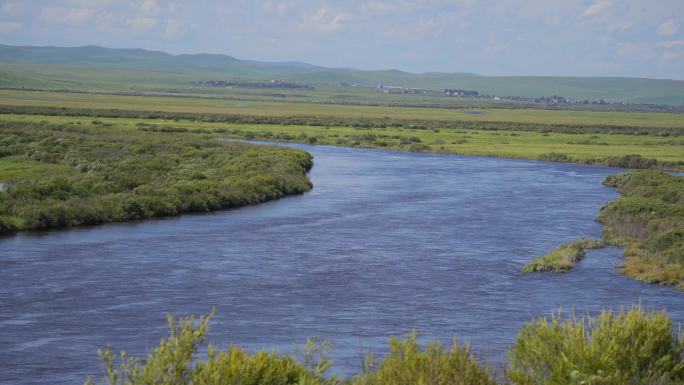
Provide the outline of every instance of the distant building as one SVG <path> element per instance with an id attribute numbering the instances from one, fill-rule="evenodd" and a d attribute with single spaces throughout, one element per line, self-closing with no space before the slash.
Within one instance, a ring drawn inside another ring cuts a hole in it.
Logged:
<path id="1" fill-rule="evenodd" d="M 412 88 L 400 86 L 391 86 L 382 84 L 378 84 L 376 88 L 386 93 L 390 93 L 413 94 L 423 94 L 427 92 L 424 89 L 418 88 Z"/>
<path id="2" fill-rule="evenodd" d="M 479 97 L 479 92 L 475 90 L 457 89 L 445 89 L 443 93 L 450 96 L 463 97 Z"/>

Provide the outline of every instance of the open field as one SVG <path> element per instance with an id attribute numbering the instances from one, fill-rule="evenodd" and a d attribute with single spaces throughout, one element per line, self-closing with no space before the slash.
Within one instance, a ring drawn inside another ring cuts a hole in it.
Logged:
<path id="1" fill-rule="evenodd" d="M 567 111 L 520 109 L 481 108 L 464 110 L 460 109 L 372 106 L 264 101 L 237 102 L 230 100 L 212 99 L 206 98 L 112 95 L 58 92 L 0 90 L 0 105 L 11 106 L 42 106 L 97 109 L 117 109 L 124 110 L 245 115 L 263 117 L 308 116 L 335 118 L 405 119 L 431 121 L 484 122 L 504 122 L 538 124 L 592 125 L 660 128 L 684 128 L 684 116 L 679 114 L 659 113 L 585 111 Z"/>

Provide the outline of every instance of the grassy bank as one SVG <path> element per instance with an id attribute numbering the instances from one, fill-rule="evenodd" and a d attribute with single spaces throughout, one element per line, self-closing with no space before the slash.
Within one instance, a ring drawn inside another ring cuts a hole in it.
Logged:
<path id="1" fill-rule="evenodd" d="M 639 307 L 618 312 L 606 311 L 597 316 L 562 318 L 558 315 L 529 322 L 522 328 L 509 352 L 510 362 L 504 373 L 495 374 L 489 366 L 479 363 L 467 344 L 459 345 L 455 339 L 451 348 L 444 348 L 438 341 L 422 346 L 414 332 L 404 340 L 390 339 L 390 353 L 381 360 L 371 354 L 365 358 L 361 372 L 349 379 L 325 376 L 332 363 L 327 354 L 331 345 L 310 340 L 296 355 L 283 355 L 271 350 L 251 354 L 236 346 L 221 350 L 210 344 L 206 358 L 200 358 L 197 353 L 204 344 L 210 317 L 201 317 L 198 323 L 191 317 L 177 321 L 169 317 L 170 336 L 144 359 L 137 359 L 121 354 L 120 363 L 110 349 L 100 351 L 100 357 L 105 367 L 107 383 L 112 385 L 171 384 L 300 385 L 343 385 L 430 384 L 434 385 L 555 384 L 618 384 L 653 385 L 680 384 L 684 381 L 684 340 L 673 331 L 672 320 L 663 312 L 645 312 Z"/>
<path id="2" fill-rule="evenodd" d="M 312 164 L 312 158 L 306 152 L 269 146 L 259 146 L 242 143 L 220 143 L 205 137 L 124 130 L 102 124 L 52 124 L 45 122 L 16 122 L 0 121 L 0 181 L 7 185 L 0 194 L 0 235 L 22 230 L 32 230 L 178 215 L 187 212 L 202 212 L 241 206 L 265 201 L 310 190 L 311 185 L 305 174 Z"/>
<path id="3" fill-rule="evenodd" d="M 18 113 L 0 115 L 0 120 L 31 122 L 47 122 L 51 124 L 88 125 L 99 123 L 115 129 L 173 134 L 181 133 L 227 137 L 237 139 L 291 142 L 423 152 L 430 152 L 583 163 L 638 168 L 682 169 L 684 165 L 684 153 L 680 150 L 684 142 L 684 136 L 661 135 L 660 129 L 647 129 L 642 134 L 622 129 L 614 131 L 605 127 L 535 126 L 507 123 L 459 122 L 445 128 L 434 122 L 435 128 L 401 122 L 366 125 L 355 120 L 330 122 L 316 118 L 269 118 L 266 124 L 260 118 L 241 116 L 136 112 L 129 114 L 125 111 L 43 108 L 31 109 L 17 108 L 3 111 Z"/>
<path id="4" fill-rule="evenodd" d="M 674 285 L 680 290 L 684 290 L 684 177 L 678 176 L 655 170 L 629 170 L 618 175 L 610 176 L 603 181 L 605 185 L 617 188 L 622 196 L 602 207 L 597 219 L 604 225 L 603 241 L 581 240 L 564 244 L 545 256 L 536 259 L 524 266 L 523 272 L 561 272 L 571 270 L 584 256 L 584 249 L 602 247 L 604 243 L 625 247 L 625 261 L 620 270 L 627 275 L 644 282 Z"/>
<path id="5" fill-rule="evenodd" d="M 566 243 L 560 246 L 548 254 L 538 258 L 525 265 L 522 272 L 565 272 L 573 268 L 585 255 L 585 249 L 594 249 L 601 248 L 605 245 L 601 240 L 583 239 L 577 241 Z"/>
<path id="6" fill-rule="evenodd" d="M 625 255 L 626 259 L 622 270 L 625 274 L 649 283 L 658 283 L 677 286 L 680 290 L 684 290 L 684 177 L 676 176 L 652 170 L 630 170 L 619 175 L 607 177 L 603 184 L 617 188 L 622 196 L 601 209 L 598 219 L 605 226 L 603 237 L 609 243 L 626 247 Z"/>

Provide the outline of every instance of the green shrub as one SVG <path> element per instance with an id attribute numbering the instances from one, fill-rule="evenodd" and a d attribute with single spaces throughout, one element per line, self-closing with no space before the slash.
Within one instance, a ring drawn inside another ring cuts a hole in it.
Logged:
<path id="1" fill-rule="evenodd" d="M 513 383 L 522 385 L 535 384 L 592 384 L 621 385 L 626 384 L 641 385 L 672 384 L 684 382 L 684 358 L 681 339 L 673 332 L 671 319 L 663 312 L 645 312 L 639 307 L 615 313 L 606 311 L 595 317 L 562 319 L 559 313 L 549 318 L 542 318 L 526 324 L 518 335 L 515 344 L 511 349 L 508 376 Z"/>
<path id="2" fill-rule="evenodd" d="M 15 218 L 0 215 L 0 236 L 3 235 L 12 234 L 18 231 L 20 227 L 19 221 Z"/>
<path id="3" fill-rule="evenodd" d="M 553 152 L 549 153 L 545 153 L 538 156 L 538 160 L 542 161 L 559 162 L 572 162 L 572 158 L 566 154 L 562 153 Z"/>
<path id="4" fill-rule="evenodd" d="M 197 357 L 198 350 L 203 346 L 209 327 L 209 322 L 214 313 L 200 318 L 197 323 L 193 316 L 176 321 L 172 316 L 168 317 L 170 335 L 166 338 L 143 360 L 131 358 L 124 352 L 120 353 L 118 362 L 110 347 L 99 351 L 99 356 L 105 367 L 106 378 L 104 379 L 108 385 L 151 385 L 155 384 L 174 385 L 313 385 L 336 384 L 342 381 L 335 377 L 325 379 L 324 374 L 331 364 L 326 355 L 329 343 L 319 344 L 313 340 L 309 340 L 303 350 L 303 360 L 308 366 L 289 355 L 280 355 L 275 352 L 262 351 L 251 354 L 238 347 L 233 346 L 221 351 L 211 344 L 207 348 L 208 353 L 206 361 Z M 91 385 L 95 383 L 91 377 L 85 383 Z"/>
<path id="5" fill-rule="evenodd" d="M 350 385 L 384 385 L 388 384 L 399 385 L 427 384 L 442 385 L 486 385 L 495 383 L 489 370 L 479 365 L 471 353 L 468 345 L 459 346 L 455 340 L 451 349 L 445 350 L 439 342 L 430 342 L 423 348 L 419 345 L 417 333 L 412 333 L 403 341 L 392 338 L 389 342 L 391 349 L 390 354 L 375 368 L 373 356 L 369 356 L 365 362 L 364 373 L 357 376 L 351 381 Z"/>

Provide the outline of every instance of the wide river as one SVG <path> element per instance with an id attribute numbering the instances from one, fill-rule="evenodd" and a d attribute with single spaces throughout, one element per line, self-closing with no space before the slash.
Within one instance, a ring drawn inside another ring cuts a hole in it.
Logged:
<path id="1" fill-rule="evenodd" d="M 617 196 L 615 190 L 601 185 L 602 178 L 621 170 L 572 164 L 299 145 L 316 157 L 310 176 L 315 188 L 306 194 L 246 208 L 199 215 L 7 237 L 0 240 L 0 384 L 82 384 L 87 374 L 102 375 L 96 350 L 107 345 L 140 356 L 154 348 L 166 331 L 165 316 L 208 313 L 215 306 L 217 311 L 208 340 L 222 347 L 235 343 L 251 350 L 276 348 L 288 352 L 312 335 L 332 341 L 333 372 L 346 376 L 360 369 L 361 356 L 370 351 L 385 353 L 387 338 L 418 330 L 424 338 L 450 343 L 453 336 L 470 341 L 479 358 L 496 363 L 505 361 L 506 352 L 523 323 L 561 308 L 581 315 L 640 303 L 646 308 L 666 309 L 677 322 L 684 322 L 684 294 L 670 288 L 643 284 L 618 274 L 614 265 L 620 262 L 620 250 L 613 248 L 591 252 L 574 271 L 564 274 L 521 274 L 523 264 L 565 242 L 584 236 L 599 237 L 601 226 L 594 220 L 600 207 Z"/>

